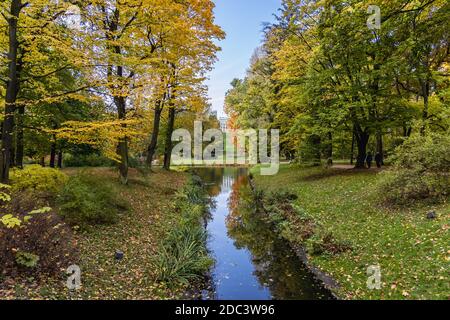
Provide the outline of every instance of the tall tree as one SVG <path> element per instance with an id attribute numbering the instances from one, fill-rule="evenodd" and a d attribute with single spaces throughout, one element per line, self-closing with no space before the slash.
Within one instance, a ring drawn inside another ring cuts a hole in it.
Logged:
<path id="1" fill-rule="evenodd" d="M 6 52 L 7 61 L 4 80 L 6 89 L 5 100 L 5 108 L 2 133 L 2 155 L 0 159 L 0 173 L 2 182 L 7 182 L 9 178 L 9 168 L 13 158 L 14 143 L 13 139 L 14 129 L 18 129 L 16 137 L 17 141 L 17 164 L 22 165 L 23 145 L 23 124 L 22 120 L 26 107 L 38 104 L 43 101 L 59 101 L 69 98 L 73 98 L 80 89 L 67 91 L 63 87 L 60 91 L 46 90 L 52 87 L 46 84 L 58 82 L 58 73 L 63 70 L 76 68 L 75 63 L 76 57 L 80 55 L 73 47 L 73 40 L 70 30 L 64 22 L 64 16 L 71 5 L 67 2 L 51 2 L 39 0 L 32 0 L 24 2 L 20 0 L 11 0 L 0 3 L 1 14 L 4 19 L 0 21 L 0 25 L 6 29 L 7 41 L 1 41 L 1 50 Z M 16 122 L 15 115 L 18 110 L 18 117 Z"/>

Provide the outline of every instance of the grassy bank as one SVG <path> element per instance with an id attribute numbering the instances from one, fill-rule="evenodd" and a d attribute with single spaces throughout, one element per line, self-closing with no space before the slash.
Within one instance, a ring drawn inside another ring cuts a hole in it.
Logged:
<path id="1" fill-rule="evenodd" d="M 79 291 L 69 292 L 65 286 L 67 277 L 61 268 L 61 276 L 37 280 L 33 277 L 10 279 L 3 279 L 7 284 L 0 285 L 0 298 L 59 299 L 165 299 L 182 297 L 191 284 L 190 280 L 194 278 L 189 272 L 201 272 L 202 265 L 193 271 L 188 269 L 187 281 L 181 281 L 172 275 L 165 277 L 159 261 L 172 259 L 182 265 L 174 252 L 168 252 L 167 243 L 173 235 L 174 230 L 186 230 L 179 237 L 189 237 L 200 229 L 200 221 L 186 215 L 192 205 L 186 195 L 190 191 L 186 189 L 190 179 L 187 173 L 158 171 L 145 177 L 136 171 L 130 172 L 130 183 L 126 187 L 117 182 L 117 171 L 108 168 L 84 169 L 86 174 L 95 179 L 99 185 L 109 186 L 121 201 L 127 204 L 125 209 L 121 211 L 115 223 L 72 228 L 76 245 L 72 248 L 78 252 L 75 264 L 80 265 L 82 287 Z M 78 169 L 63 170 L 69 177 L 78 174 Z M 123 259 L 119 261 L 115 259 L 116 250 L 123 252 Z M 199 257 L 183 257 L 189 262 Z M 206 258 L 202 256 L 202 263 L 207 264 Z M 195 243 L 200 247 L 203 243 Z"/>
<path id="2" fill-rule="evenodd" d="M 277 176 L 257 176 L 258 170 L 254 169 L 256 188 L 264 191 L 264 198 L 271 198 L 271 194 L 285 191 L 298 196 L 298 200 L 292 200 L 294 210 L 274 218 L 283 236 L 293 243 L 307 247 L 311 263 L 335 278 L 340 284 L 337 294 L 346 299 L 448 299 L 450 295 L 448 267 L 450 259 L 450 237 L 449 233 L 450 203 L 432 206 L 423 204 L 408 208 L 394 209 L 381 206 L 378 201 L 377 182 L 380 178 L 377 171 L 329 170 L 318 168 L 308 169 L 291 166 L 283 166 Z M 378 264 L 381 268 L 382 286 L 380 290 L 368 290 L 367 285 L 367 267 Z M 426 216 L 430 210 L 436 210 L 439 217 L 434 220 L 428 220 Z"/>

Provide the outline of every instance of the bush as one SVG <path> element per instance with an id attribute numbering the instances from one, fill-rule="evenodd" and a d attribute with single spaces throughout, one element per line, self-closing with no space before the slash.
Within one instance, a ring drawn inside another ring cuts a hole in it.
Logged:
<path id="1" fill-rule="evenodd" d="M 104 156 L 94 153 L 85 155 L 81 154 L 79 155 L 65 154 L 64 159 L 64 166 L 67 167 L 110 167 L 115 165 L 114 161 Z"/>
<path id="2" fill-rule="evenodd" d="M 71 168 L 98 167 L 113 167 L 118 164 L 114 161 L 102 155 L 95 153 L 85 155 L 85 154 L 76 155 L 70 154 L 65 154 L 64 159 L 64 166 Z M 139 168 L 140 166 L 139 160 L 135 157 L 129 156 L 129 168 Z"/>
<path id="3" fill-rule="evenodd" d="M 114 190 L 112 186 L 97 178 L 81 173 L 69 179 L 61 193 L 57 198 L 57 202 L 61 216 L 70 224 L 77 225 L 81 227 L 85 227 L 89 225 L 102 224 L 111 224 L 116 222 L 120 211 L 128 209 L 128 204 L 123 202 Z"/>
<path id="4" fill-rule="evenodd" d="M 393 166 L 391 170 L 385 172 L 379 188 L 380 193 L 384 201 L 400 205 L 407 204 L 414 200 L 426 199 L 437 200 L 447 197 L 450 193 L 450 135 L 447 133 L 442 134 L 438 133 L 428 133 L 424 136 L 417 134 L 411 137 L 401 146 L 396 149 L 396 153 L 393 159 Z"/>
<path id="5" fill-rule="evenodd" d="M 19 191 L 24 191 L 28 190 L 42 192 L 47 192 L 57 194 L 61 190 L 68 179 L 68 177 L 58 169 L 49 168 L 45 168 L 39 165 L 26 166 L 24 169 L 14 169 L 11 173 L 11 179 L 12 189 L 14 192 Z"/>

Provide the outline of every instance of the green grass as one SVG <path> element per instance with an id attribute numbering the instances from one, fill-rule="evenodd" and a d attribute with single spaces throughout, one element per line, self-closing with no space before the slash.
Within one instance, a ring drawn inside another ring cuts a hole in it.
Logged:
<path id="1" fill-rule="evenodd" d="M 450 245 L 449 227 L 450 217 L 450 205 L 446 203 L 432 207 L 424 205 L 401 209 L 389 209 L 381 206 L 377 200 L 376 185 L 379 178 L 376 171 L 328 170 L 318 168 L 308 169 L 291 166 L 282 166 L 278 175 L 261 177 L 256 174 L 260 171 L 254 168 L 257 188 L 265 190 L 266 192 L 288 190 L 298 195 L 295 204 L 304 209 L 324 233 L 331 232 L 337 241 L 351 244 L 353 250 L 339 255 L 310 256 L 312 263 L 335 278 L 341 286 L 337 293 L 342 297 L 350 299 L 448 299 L 450 295 L 449 279 Z M 382 290 L 368 290 L 366 268 L 372 265 L 380 265 L 382 274 Z M 426 213 L 431 210 L 436 210 L 440 217 L 436 220 L 426 220 Z"/>

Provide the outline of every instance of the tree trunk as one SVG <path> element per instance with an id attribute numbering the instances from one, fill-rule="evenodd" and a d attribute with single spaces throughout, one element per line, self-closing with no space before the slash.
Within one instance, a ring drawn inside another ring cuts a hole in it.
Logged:
<path id="1" fill-rule="evenodd" d="M 9 48 L 8 57 L 9 61 L 8 68 L 8 78 L 5 101 L 5 115 L 3 123 L 2 140 L 2 147 L 0 161 L 0 174 L 1 182 L 5 183 L 9 183 L 9 176 L 11 157 L 11 152 L 13 140 L 12 137 L 14 126 L 14 114 L 16 107 L 16 101 L 19 90 L 18 63 L 18 49 L 19 45 L 18 41 L 17 28 L 19 16 L 22 5 L 21 0 L 11 0 L 10 12 L 11 16 L 8 18 Z"/>
<path id="2" fill-rule="evenodd" d="M 425 134 L 425 130 L 427 126 L 427 124 L 429 113 L 429 101 L 430 85 L 428 80 L 424 80 L 426 81 L 422 84 L 422 96 L 424 100 L 424 104 L 423 115 L 422 115 L 424 123 L 421 129 L 421 133 L 424 134 Z"/>
<path id="3" fill-rule="evenodd" d="M 157 101 L 155 108 L 154 120 L 153 125 L 153 129 L 151 137 L 151 141 L 148 147 L 147 152 L 147 158 L 146 162 L 148 167 L 151 168 L 153 160 L 156 150 L 157 144 L 160 128 L 161 116 L 164 104 L 165 94 L 162 101 Z"/>
<path id="4" fill-rule="evenodd" d="M 370 136 L 369 135 L 366 131 L 357 130 L 356 135 L 355 135 L 358 151 L 356 166 L 355 168 L 360 169 L 366 168 L 365 167 L 365 161 L 367 157 L 367 147 L 369 140 Z"/>
<path id="5" fill-rule="evenodd" d="M 129 163 L 128 154 L 128 143 L 127 138 L 123 138 L 119 143 L 118 148 L 118 153 L 121 160 L 121 161 L 119 165 L 120 178 L 123 185 L 128 184 L 128 172 L 129 166 L 128 161 Z"/>
<path id="6" fill-rule="evenodd" d="M 408 127 L 404 126 L 403 129 L 403 135 L 405 138 L 409 138 L 411 136 L 412 132 L 412 127 Z"/>
<path id="7" fill-rule="evenodd" d="M 380 132 L 378 132 L 377 135 L 377 154 L 378 152 L 381 156 L 381 160 L 382 158 L 381 164 L 384 165 L 384 149 L 383 138 L 383 134 Z"/>
<path id="8" fill-rule="evenodd" d="M 353 165 L 354 163 L 354 159 L 355 143 L 355 131 L 354 129 L 352 137 L 351 154 L 351 159 L 350 164 Z"/>
<path id="9" fill-rule="evenodd" d="M 312 153 L 312 162 L 313 166 L 320 166 L 321 164 L 321 146 L 322 140 L 320 136 L 315 134 L 314 134 L 310 136 L 310 146 Z"/>
<path id="10" fill-rule="evenodd" d="M 332 132 L 329 132 L 328 135 L 328 142 L 326 148 L 326 155 L 327 159 L 332 159 L 333 157 L 333 136 Z"/>
<path id="11" fill-rule="evenodd" d="M 171 161 L 172 149 L 172 134 L 174 130 L 175 119 L 176 113 L 175 107 L 171 107 L 169 110 L 168 126 L 167 127 L 165 146 L 164 163 L 164 169 L 166 170 L 170 170 Z"/>
<path id="12" fill-rule="evenodd" d="M 18 109 L 18 114 L 16 128 L 16 157 L 15 162 L 16 160 L 16 166 L 20 168 L 23 168 L 24 146 L 24 138 L 23 123 L 24 119 L 25 107 L 23 106 L 19 106 Z"/>
<path id="13" fill-rule="evenodd" d="M 16 163 L 15 157 L 16 155 L 15 143 L 16 139 L 13 133 L 12 136 L 12 141 L 10 153 L 10 168 L 11 168 L 15 167 Z M 15 124 L 14 120 L 13 123 L 13 131 L 14 133 Z"/>
<path id="14" fill-rule="evenodd" d="M 128 149 L 128 137 L 124 137 L 120 139 L 117 150 L 120 160 L 119 168 L 120 178 L 122 184 L 128 184 L 128 172 L 129 168 Z M 118 116 L 119 120 L 126 120 L 126 102 L 124 97 L 115 97 L 115 102 L 118 112 Z M 121 125 L 125 128 L 126 124 Z"/>
<path id="15" fill-rule="evenodd" d="M 45 161 L 45 156 L 42 156 L 40 160 L 40 164 L 43 168 L 44 167 L 46 166 Z"/>
<path id="16" fill-rule="evenodd" d="M 61 149 L 58 153 L 58 158 L 57 167 L 60 169 L 62 169 L 63 161 L 63 153 Z"/>
<path id="17" fill-rule="evenodd" d="M 50 166 L 51 168 L 55 168 L 56 160 L 56 143 L 54 142 L 53 141 L 51 145 L 50 162 Z"/>

